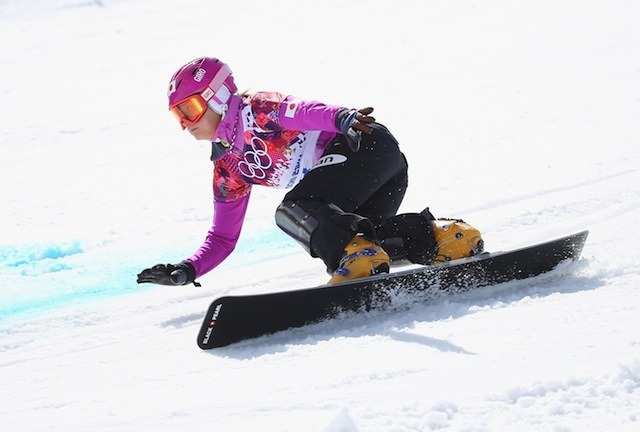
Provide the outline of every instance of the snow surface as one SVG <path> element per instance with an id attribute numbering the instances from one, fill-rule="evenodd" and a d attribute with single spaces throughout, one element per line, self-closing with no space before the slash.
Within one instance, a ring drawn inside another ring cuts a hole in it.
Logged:
<path id="1" fill-rule="evenodd" d="M 631 0 L 449 1 L 204 1 L 157 2 L 149 0 L 1 0 L 0 5 L 1 208 L 0 217 L 0 429 L 4 431 L 430 431 L 640 431 L 640 240 L 637 229 L 640 214 L 640 3 Z M 136 285 L 135 274 L 151 264 L 183 260 L 201 244 L 211 219 L 211 169 L 208 144 L 192 141 L 166 110 L 166 85 L 175 68 L 199 55 L 215 55 L 230 63 L 240 87 L 283 92 L 355 107 L 374 105 L 377 117 L 397 135 L 411 164 L 411 185 L 401 211 L 418 211 L 427 205 L 439 216 L 461 216 L 482 230 L 489 250 L 505 250 L 587 229 L 591 232 L 582 257 L 567 273 L 482 289 L 393 313 L 374 313 L 295 330 L 214 351 L 199 351 L 195 338 L 208 302 L 224 294 L 256 293 L 312 286 L 328 280 L 321 263 L 310 258 L 273 225 L 273 211 L 284 192 L 255 188 L 242 239 L 232 258 L 201 280 L 202 288 Z"/>

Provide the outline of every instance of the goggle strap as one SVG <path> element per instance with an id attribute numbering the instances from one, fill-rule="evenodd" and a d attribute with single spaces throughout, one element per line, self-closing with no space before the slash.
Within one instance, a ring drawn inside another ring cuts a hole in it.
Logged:
<path id="1" fill-rule="evenodd" d="M 217 90 L 222 86 L 224 82 L 231 74 L 231 70 L 228 65 L 224 64 L 222 68 L 218 71 L 212 80 L 209 84 L 206 90 L 202 92 L 202 97 L 206 100 L 204 101 L 209 101 L 215 94 Z"/>

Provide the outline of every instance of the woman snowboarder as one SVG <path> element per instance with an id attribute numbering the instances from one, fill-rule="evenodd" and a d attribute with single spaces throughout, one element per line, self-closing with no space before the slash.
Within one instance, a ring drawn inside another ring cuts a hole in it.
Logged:
<path id="1" fill-rule="evenodd" d="M 322 258 L 331 276 L 330 284 L 389 271 L 389 263 L 401 260 L 419 264 L 428 264 L 469 256 L 482 251 L 483 243 L 477 230 L 459 220 L 436 220 L 427 209 L 420 213 L 396 214 L 408 186 L 407 162 L 392 134 L 371 116 L 373 108 L 353 109 L 271 92 L 239 95 L 229 66 L 215 58 L 202 57 L 188 63 L 177 71 L 170 80 L 168 94 L 170 111 L 176 116 L 182 127 L 197 139 L 212 141 L 214 213 L 213 223 L 202 246 L 190 257 L 176 264 L 159 264 L 144 270 L 138 276 L 138 284 L 147 282 L 169 285 L 185 285 L 212 270 L 228 257 L 237 243 L 245 217 L 252 185 L 290 189 L 275 212 L 275 221 L 280 228 L 304 247 L 311 256 Z"/>

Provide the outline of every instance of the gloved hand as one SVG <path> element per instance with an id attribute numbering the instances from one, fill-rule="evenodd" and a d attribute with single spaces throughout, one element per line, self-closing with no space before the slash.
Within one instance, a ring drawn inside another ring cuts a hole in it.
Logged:
<path id="1" fill-rule="evenodd" d="M 176 265 L 170 264 L 157 264 L 150 268 L 144 270 L 137 275 L 137 283 L 154 283 L 164 285 L 184 285 L 192 283 L 197 286 L 201 286 L 195 281 L 196 271 L 192 264 L 187 261 L 184 261 Z"/>
<path id="2" fill-rule="evenodd" d="M 344 109 L 339 112 L 336 118 L 336 126 L 346 138 L 350 148 L 354 152 L 359 150 L 360 146 L 361 136 L 363 132 L 369 134 L 372 132 L 372 127 L 368 125 L 375 123 L 375 119 L 369 115 L 375 110 L 371 107 L 367 107 L 359 110 L 351 109 Z"/>

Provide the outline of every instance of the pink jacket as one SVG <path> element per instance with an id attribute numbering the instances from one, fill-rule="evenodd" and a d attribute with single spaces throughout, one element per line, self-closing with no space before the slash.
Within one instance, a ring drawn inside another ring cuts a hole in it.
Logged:
<path id="1" fill-rule="evenodd" d="M 306 101 L 276 93 L 261 92 L 245 97 L 233 95 L 229 103 L 229 110 L 217 129 L 217 138 L 232 145 L 230 151 L 214 162 L 214 178 L 213 182 L 214 202 L 213 223 L 202 246 L 187 260 L 194 265 L 197 277 L 209 272 L 226 259 L 236 246 L 245 217 L 251 188 L 254 184 L 286 189 L 293 187 L 314 165 L 330 142 L 339 132 L 335 125 L 336 114 L 345 107 L 328 105 L 315 101 Z"/>

